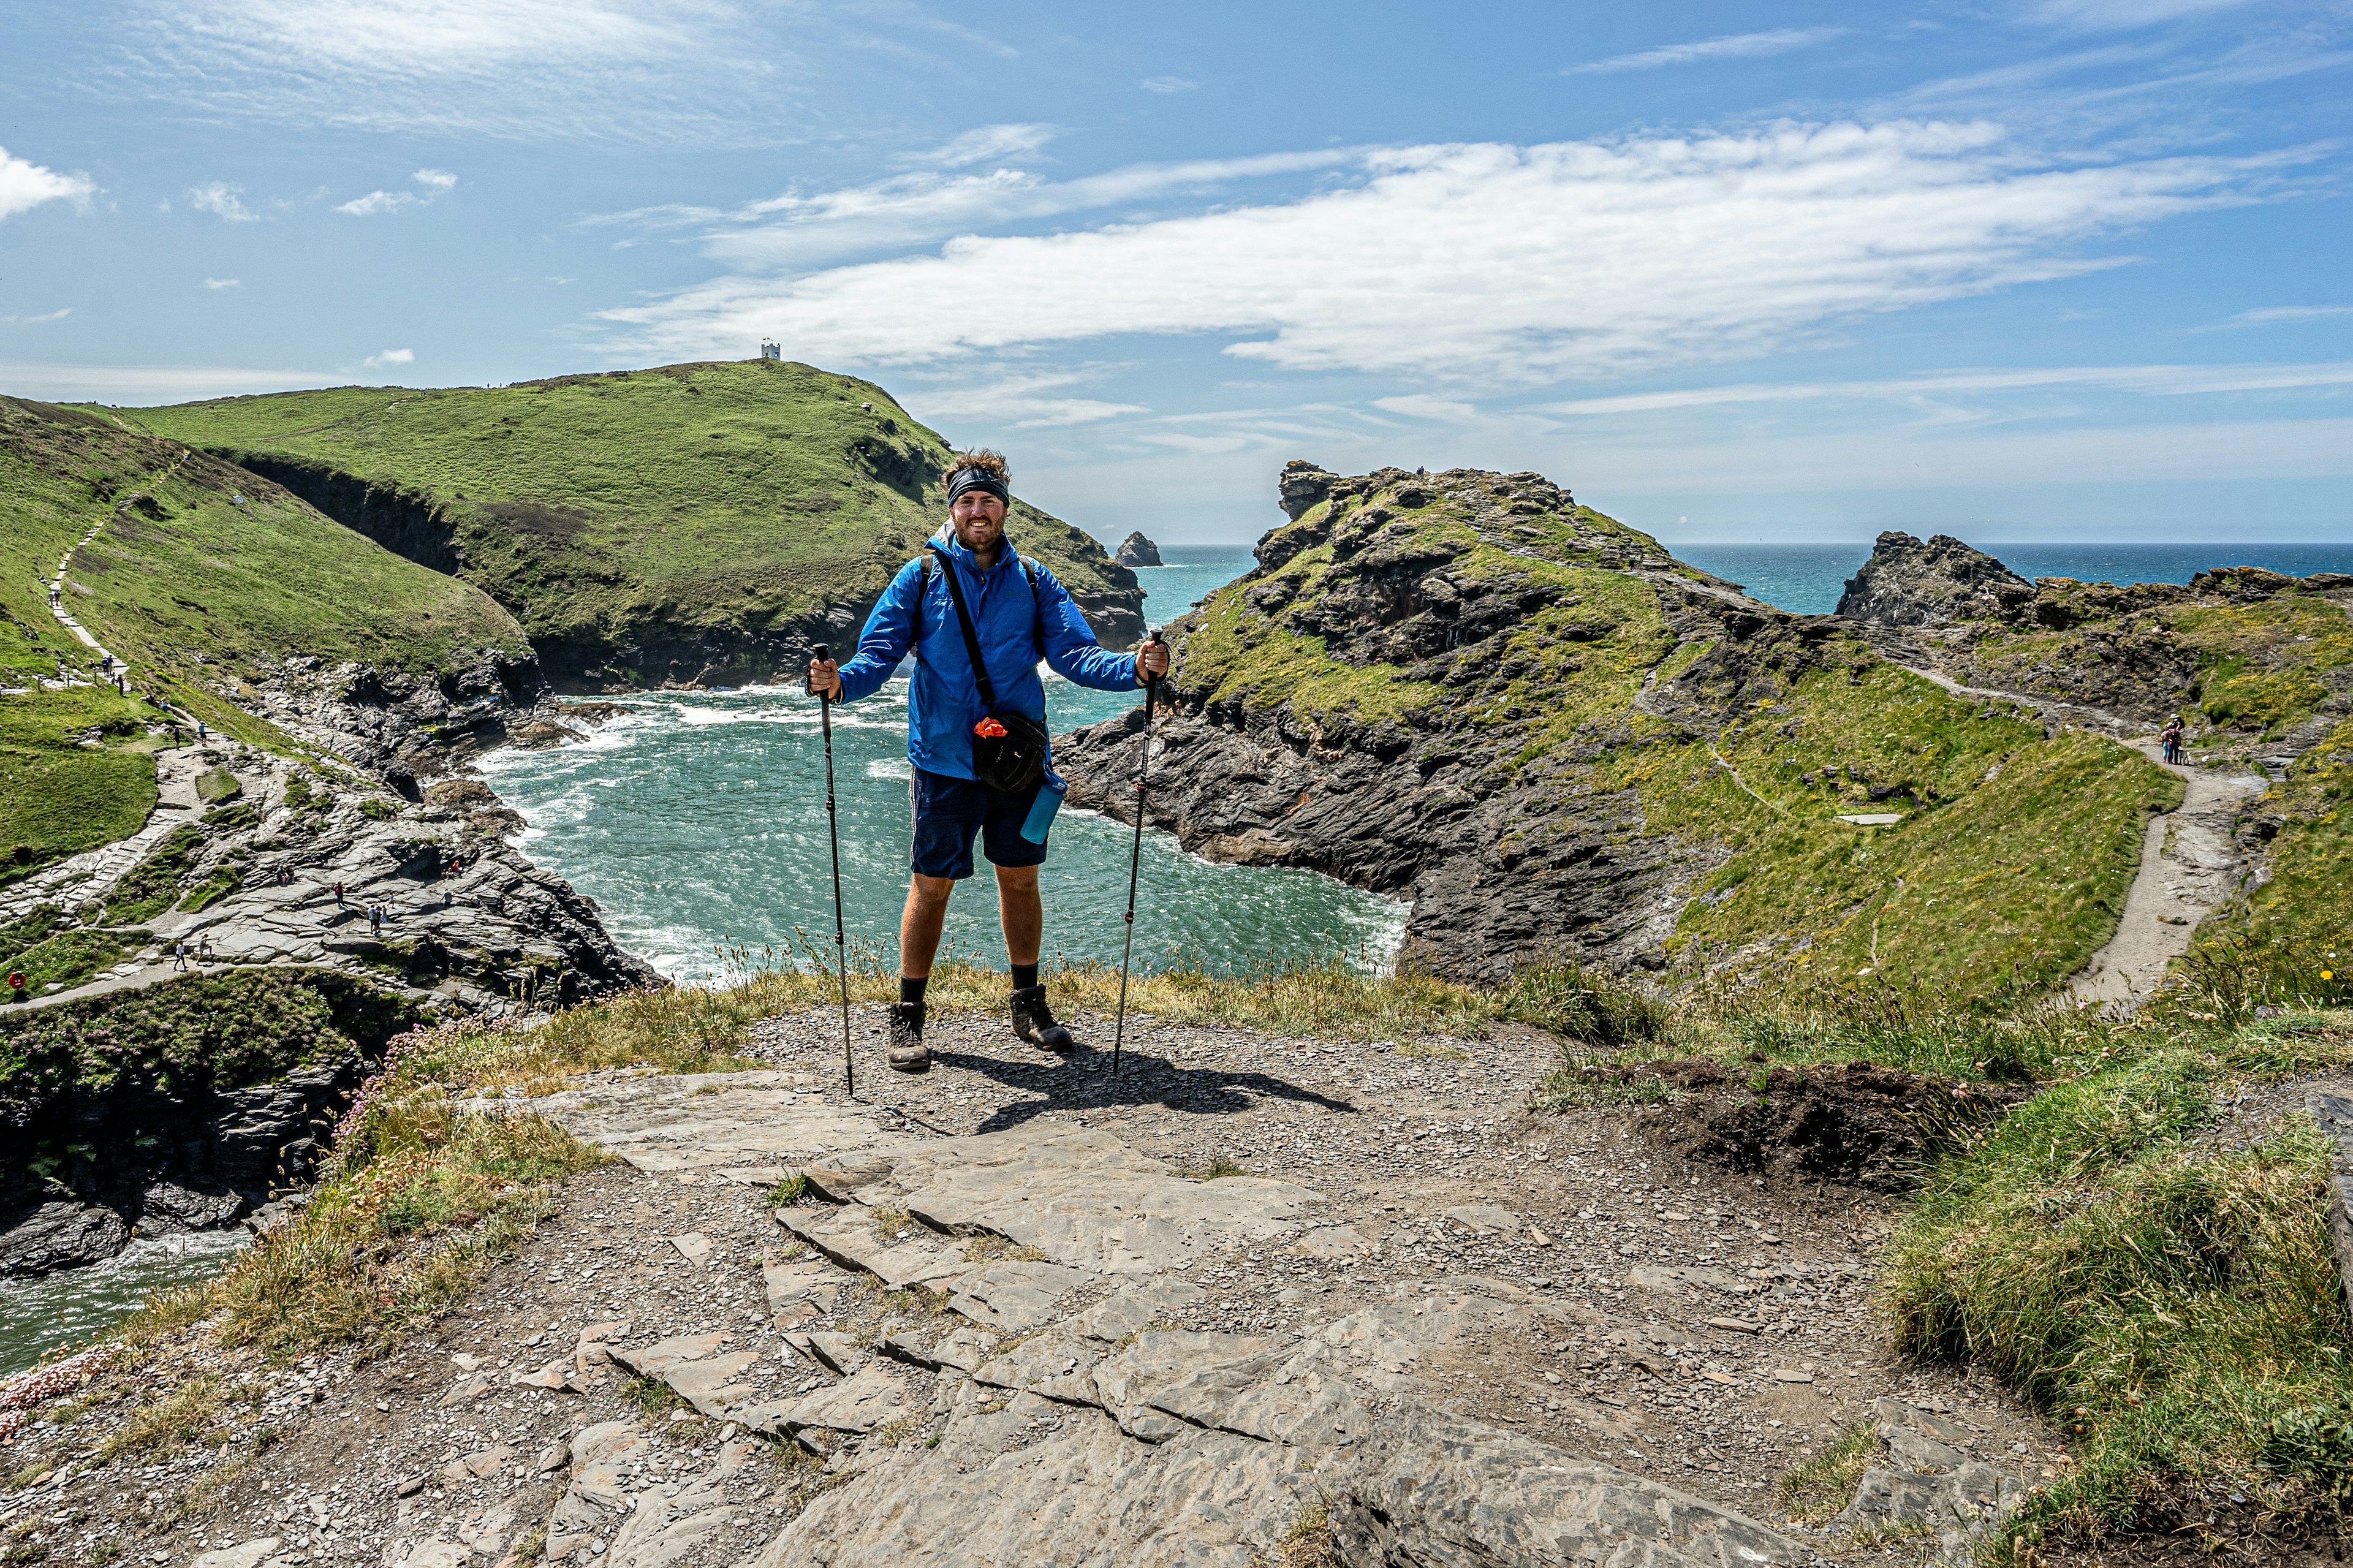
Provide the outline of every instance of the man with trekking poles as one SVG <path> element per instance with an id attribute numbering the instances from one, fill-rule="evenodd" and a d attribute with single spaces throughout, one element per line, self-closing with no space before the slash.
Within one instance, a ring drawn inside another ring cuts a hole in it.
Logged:
<path id="1" fill-rule="evenodd" d="M 889 1016 L 889 1067 L 908 1073 L 927 1070 L 924 994 L 954 884 L 973 874 L 976 834 L 995 869 L 1002 923 L 1012 975 L 1011 1016 L 1017 1037 L 1047 1051 L 1067 1051 L 1076 1042 L 1050 1012 L 1039 973 L 1043 919 L 1038 873 L 1062 782 L 1049 770 L 1045 692 L 1036 667 L 1040 658 L 1067 680 L 1100 690 L 1136 689 L 1166 673 L 1168 650 L 1155 638 L 1129 654 L 1103 649 L 1067 591 L 1045 566 L 1018 555 L 1004 533 L 1010 483 L 1003 457 L 984 449 L 956 456 L 944 475 L 950 518 L 918 556 L 899 571 L 876 604 L 851 659 L 837 666 L 821 647 L 807 668 L 809 690 L 828 701 L 857 701 L 880 689 L 911 650 L 917 658 L 908 700 L 913 828 L 912 879 L 901 925 L 901 996 Z"/>

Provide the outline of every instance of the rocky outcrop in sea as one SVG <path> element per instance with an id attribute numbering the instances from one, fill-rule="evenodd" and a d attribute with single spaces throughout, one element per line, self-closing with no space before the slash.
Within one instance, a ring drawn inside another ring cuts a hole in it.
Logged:
<path id="1" fill-rule="evenodd" d="M 1131 532 L 1118 547 L 1114 556 L 1117 564 L 1126 568 L 1156 567 L 1165 564 L 1155 543 L 1139 531 Z"/>
<path id="2" fill-rule="evenodd" d="M 1852 640 L 1832 626 L 1787 615 L 1674 558 L 1652 540 L 1586 508 L 1540 474 L 1387 469 L 1350 478 L 1295 461 L 1280 477 L 1281 505 L 1291 521 L 1261 539 L 1257 568 L 1168 629 L 1178 648 L 1153 765 L 1150 818 L 1212 860 L 1312 868 L 1414 903 L 1407 938 L 1416 958 L 1444 973 L 1493 976 L 1540 952 L 1570 950 L 1621 963 L 1653 964 L 1694 879 L 1725 853 L 1719 846 L 1650 833 L 1637 792 L 1602 783 L 1591 764 L 1634 741 L 1638 713 L 1685 742 L 1841 652 Z M 1132 799 L 1142 710 L 1062 736 L 1056 750 L 1073 803 L 1124 816 Z M 1576 683 L 1585 665 L 1650 669 L 1630 704 L 1595 710 L 1567 745 L 1532 742 L 1564 695 L 1557 679 Z M 1541 618 L 1552 646 L 1535 652 L 1520 635 Z"/>

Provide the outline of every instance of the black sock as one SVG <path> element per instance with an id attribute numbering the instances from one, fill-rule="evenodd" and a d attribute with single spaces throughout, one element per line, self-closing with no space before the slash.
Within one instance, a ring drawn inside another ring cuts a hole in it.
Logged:
<path id="1" fill-rule="evenodd" d="M 902 975 L 900 980 L 900 999 L 902 1004 L 921 1005 L 923 1002 L 929 976 L 911 979 Z"/>
<path id="2" fill-rule="evenodd" d="M 1038 984 L 1039 965 L 1035 963 L 1026 965 L 1015 963 L 1011 967 L 1013 987 L 1018 990 L 1030 988 Z"/>

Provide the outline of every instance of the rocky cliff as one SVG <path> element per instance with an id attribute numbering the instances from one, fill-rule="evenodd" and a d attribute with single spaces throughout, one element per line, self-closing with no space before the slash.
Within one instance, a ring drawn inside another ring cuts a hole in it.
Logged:
<path id="1" fill-rule="evenodd" d="M 1160 566 L 1164 563 L 1155 543 L 1140 531 L 1132 531 L 1119 546 L 1114 558 L 1121 566 L 1131 568 Z"/>
<path id="2" fill-rule="evenodd" d="M 1696 569 L 1535 473 L 1380 471 L 1350 478 L 1294 462 L 1279 480 L 1285 522 L 1260 541 L 1257 568 L 1176 624 L 1170 707 L 1155 742 L 1150 816 L 1209 858 L 1310 868 L 1410 900 L 1409 952 L 1441 973 L 1493 976 L 1541 952 L 1565 952 L 1688 974 L 1765 961 L 1908 969 L 1924 980 L 1971 988 L 2058 982 L 2101 940 L 2135 863 L 2141 817 L 2165 784 L 2137 755 L 2046 736 L 2039 721 L 1951 698 L 1881 659 L 1848 621 L 1787 615 Z M 1141 711 L 1065 736 L 1057 750 L 1077 804 L 1124 815 L 1132 800 Z M 2064 916 L 2031 845 L 2000 826 L 2041 821 L 2066 798 L 2086 809 L 2052 830 L 2088 869 Z M 1876 847 L 1857 837 L 1872 824 L 1893 829 Z"/>
<path id="3" fill-rule="evenodd" d="M 2345 611 L 2353 605 L 2353 575 L 2326 573 L 2300 579 L 2251 566 L 2226 566 L 2196 574 L 2188 584 L 2146 583 L 2122 585 L 2052 577 L 2027 583 L 1992 556 L 1941 534 L 1925 543 L 1908 534 L 1887 532 L 1841 596 L 1839 611 L 1892 658 L 1970 686 L 2070 704 L 2087 721 L 2121 733 L 2152 730 L 2178 712 L 2188 721 L 2193 744 L 2207 750 L 2298 754 L 2353 710 L 2353 636 Z"/>

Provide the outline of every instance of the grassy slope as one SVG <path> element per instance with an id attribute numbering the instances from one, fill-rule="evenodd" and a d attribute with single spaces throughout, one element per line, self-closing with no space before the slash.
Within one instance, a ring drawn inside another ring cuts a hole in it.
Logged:
<path id="1" fill-rule="evenodd" d="M 872 384 L 790 363 L 705 363 L 483 389 L 349 388 L 214 401 L 127 414 L 150 427 L 219 453 L 264 453 L 323 462 L 343 472 L 420 492 L 450 519 L 465 576 L 514 611 L 554 669 L 584 668 L 629 642 L 780 630 L 828 605 L 868 601 L 938 524 L 944 442 Z M 1083 533 L 1022 504 L 1008 529 L 1023 551 L 1045 562 L 1082 598 L 1132 587 L 1132 579 Z"/>
<path id="2" fill-rule="evenodd" d="M 493 647 L 520 653 L 527 647 L 513 621 L 478 591 L 394 555 L 241 470 L 200 456 L 176 464 L 180 447 L 85 413 L 0 397 L 0 609 L 11 624 L 0 631 L 0 684 L 32 688 L 0 699 L 0 855 L 12 858 L 2 877 L 135 832 L 155 799 L 147 724 L 156 711 L 97 687 L 40 690 L 35 678 L 96 679 L 95 659 L 48 615 L 43 588 L 64 552 L 103 519 L 105 530 L 74 554 L 65 595 L 69 609 L 104 645 L 132 664 L 137 689 L 160 691 L 228 735 L 272 746 L 283 738 L 227 700 L 269 658 L 301 653 L 437 668 L 464 650 Z M 100 749 L 77 743 L 90 728 L 105 732 Z"/>
<path id="3" fill-rule="evenodd" d="M 2113 930 L 2136 868 L 2146 814 L 2179 802 L 2179 784 L 2134 752 L 2086 735 L 2044 737 L 2039 722 L 1950 694 L 1880 659 L 1856 637 L 1838 635 L 1828 660 L 1724 729 L 1711 751 L 1637 706 L 1647 676 L 1666 684 L 1710 651 L 1706 644 L 1679 644 L 1653 589 L 1636 576 L 1594 563 L 1609 544 L 1655 555 L 1656 542 L 1588 508 L 1513 519 L 1550 560 L 1481 545 L 1458 506 L 1440 499 L 1409 509 L 1382 496 L 1419 537 L 1473 546 L 1448 569 L 1456 576 L 1512 574 L 1560 586 L 1564 597 L 1530 616 L 1510 636 L 1500 664 L 1519 673 L 1456 720 L 1517 742 L 1509 768 L 1547 762 L 1561 790 L 1636 791 L 1650 831 L 1715 846 L 1724 858 L 1682 915 L 1670 950 L 1715 969 L 1789 964 L 1830 978 L 1871 967 L 1886 982 L 1976 998 L 2044 991 L 2082 968 Z M 1308 724 L 1342 712 L 1376 720 L 1464 699 L 1392 663 L 1353 668 L 1248 604 L 1254 584 L 1229 589 L 1208 602 L 1183 649 L 1187 687 L 1259 708 L 1287 700 Z M 1835 818 L 1874 809 L 1862 786 L 1825 782 L 1832 765 L 1915 795 L 1923 804 L 1894 828 L 1858 829 Z M 1288 561 L 1275 576 L 1290 584 L 1288 605 L 1312 605 L 1325 590 L 1333 552 L 1321 544 Z M 1327 508 L 1317 507 L 1292 526 L 1317 529 Z"/>
<path id="4" fill-rule="evenodd" d="M 2348 721 L 2309 751 L 2288 777 L 2275 784 L 2258 809 L 2279 819 L 2279 829 L 2267 848 L 2267 879 L 2206 921 L 2186 969 L 2192 980 L 2212 984 L 2232 974 L 2245 975 L 2257 988 L 2241 1000 L 2353 1005 L 2353 721 Z"/>

